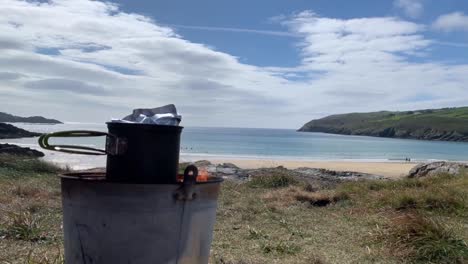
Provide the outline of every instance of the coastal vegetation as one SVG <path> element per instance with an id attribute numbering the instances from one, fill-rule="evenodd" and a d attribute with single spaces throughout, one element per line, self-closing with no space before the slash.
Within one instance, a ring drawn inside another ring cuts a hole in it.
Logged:
<path id="1" fill-rule="evenodd" d="M 28 123 L 57 124 L 61 124 L 62 122 L 55 119 L 51 119 L 40 116 L 23 117 L 17 116 L 2 112 L 0 112 L 0 122 L 7 123 Z"/>
<path id="2" fill-rule="evenodd" d="M 416 263 L 465 263 L 468 259 L 468 219 L 468 175 L 463 170 L 457 175 L 441 175 L 417 178 L 404 178 L 397 180 L 361 180 L 342 182 L 333 185 L 319 186 L 279 170 L 279 175 L 273 168 L 246 181 L 226 180 L 222 185 L 212 248 L 211 263 Z M 16 156 L 0 155 L 0 263 L 63 263 L 63 239 L 59 181 L 56 176 L 62 169 L 34 158 Z"/>
<path id="3" fill-rule="evenodd" d="M 319 132 L 349 135 L 360 135 L 382 137 L 401 138 L 431 140 L 456 141 L 468 141 L 468 107 L 454 108 L 432 109 L 398 112 L 393 112 L 387 111 L 364 113 L 354 113 L 333 115 L 310 121 L 298 130 L 305 132 Z"/>

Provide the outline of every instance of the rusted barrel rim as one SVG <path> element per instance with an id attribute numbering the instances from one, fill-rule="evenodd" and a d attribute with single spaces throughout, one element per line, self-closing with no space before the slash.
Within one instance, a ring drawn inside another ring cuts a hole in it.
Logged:
<path id="1" fill-rule="evenodd" d="M 77 180 L 90 181 L 106 181 L 106 174 L 105 172 L 93 171 L 75 171 L 77 172 L 64 173 L 57 175 L 61 178 Z M 197 184 L 206 184 L 222 182 L 225 180 L 221 177 L 209 176 L 207 181 L 199 182 L 194 183 Z M 179 183 L 174 183 L 179 185 L 184 183 L 182 182 L 177 182 Z M 128 184 L 130 183 L 120 182 L 114 182 L 117 183 L 121 183 Z M 153 183 L 150 185 L 156 184 L 158 183 Z M 183 177 L 183 174 L 179 176 Z M 137 184 L 142 184 L 140 183 L 134 183 Z"/>

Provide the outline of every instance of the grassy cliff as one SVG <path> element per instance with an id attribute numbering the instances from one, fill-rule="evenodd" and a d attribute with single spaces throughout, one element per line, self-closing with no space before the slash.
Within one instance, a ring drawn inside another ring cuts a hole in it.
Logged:
<path id="1" fill-rule="evenodd" d="M 354 113 L 334 115 L 311 121 L 305 124 L 299 131 L 306 132 L 321 132 L 337 134 L 403 138 L 430 140 L 457 141 L 468 141 L 468 107 L 455 108 L 433 109 L 399 112 L 394 112 L 386 111 L 366 113 Z"/>

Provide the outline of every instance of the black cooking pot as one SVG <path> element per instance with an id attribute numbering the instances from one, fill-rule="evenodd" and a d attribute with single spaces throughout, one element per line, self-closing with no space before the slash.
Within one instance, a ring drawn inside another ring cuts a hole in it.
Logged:
<path id="1" fill-rule="evenodd" d="M 92 131 L 66 131 L 47 134 L 42 135 L 39 139 L 39 145 L 46 149 L 76 154 L 97 155 L 107 155 L 106 180 L 114 182 L 155 184 L 172 184 L 177 183 L 180 145 L 180 137 L 183 127 L 147 124 L 107 122 L 108 129 L 108 133 Z M 52 137 L 91 137 L 94 136 L 106 136 L 106 146 L 105 150 L 97 149 L 88 147 L 68 145 L 49 145 L 48 140 Z"/>

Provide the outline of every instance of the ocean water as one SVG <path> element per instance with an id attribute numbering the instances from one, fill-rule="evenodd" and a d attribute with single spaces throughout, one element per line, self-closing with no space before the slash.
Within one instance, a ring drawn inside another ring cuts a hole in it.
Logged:
<path id="1" fill-rule="evenodd" d="M 429 141 L 338 135 L 319 133 L 306 133 L 285 129 L 222 128 L 185 127 L 182 134 L 181 147 L 181 161 L 194 160 L 204 158 L 220 159 L 227 158 L 246 159 L 250 158 L 259 159 L 316 160 L 383 161 L 401 161 L 409 157 L 413 161 L 442 160 L 468 161 L 468 143 Z M 70 165 L 77 168 L 83 167 L 103 166 L 105 162 L 105 156 L 93 156 L 75 155 L 46 151 L 46 159 L 59 163 Z M 41 132 L 48 132 L 70 130 L 87 130 L 106 131 L 106 124 L 72 123 L 53 125 L 27 124 L 15 124 L 15 125 L 30 131 Z M 103 136 L 93 138 L 75 138 L 51 140 L 51 143 L 74 144 L 103 148 L 105 140 Z M 37 138 L 23 138 L 19 139 L 1 140 L 0 141 L 31 147 L 38 148 Z"/>

